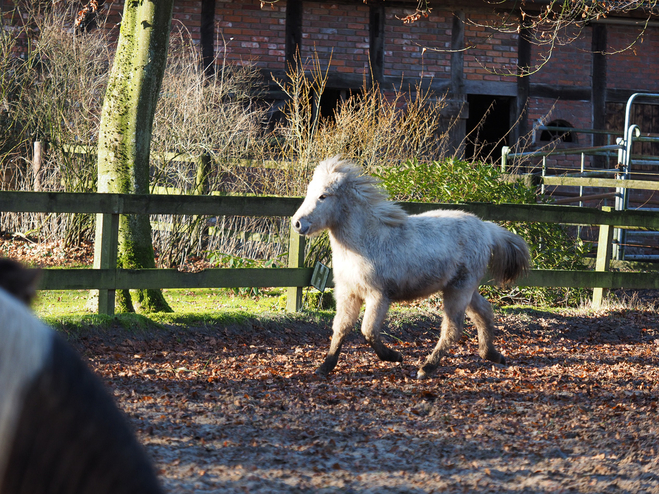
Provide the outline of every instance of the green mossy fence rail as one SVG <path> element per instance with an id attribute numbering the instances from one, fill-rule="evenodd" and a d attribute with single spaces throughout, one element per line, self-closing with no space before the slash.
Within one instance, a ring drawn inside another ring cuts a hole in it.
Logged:
<path id="1" fill-rule="evenodd" d="M 215 216 L 231 215 L 244 216 L 292 216 L 302 202 L 302 198 L 277 197 L 173 195 L 124 195 L 118 194 L 0 191 L 0 212 L 77 213 L 96 214 L 101 238 L 96 240 L 94 268 L 66 269 L 44 269 L 40 288 L 51 290 L 99 289 L 99 313 L 114 313 L 114 293 L 119 289 L 159 288 L 264 287 L 288 287 L 288 311 L 300 310 L 302 288 L 310 285 L 313 269 L 303 267 L 304 253 L 304 238 L 292 233 L 289 242 L 289 268 L 238 269 L 211 269 L 196 273 L 182 272 L 172 269 L 125 270 L 116 268 L 119 214 L 161 214 Z M 473 203 L 459 204 L 401 203 L 409 213 L 419 213 L 433 209 L 458 209 L 471 212 L 486 220 L 499 221 L 556 223 L 601 226 L 595 271 L 533 270 L 518 282 L 518 286 L 594 288 L 594 305 L 600 304 L 604 290 L 616 288 L 637 289 L 659 289 L 659 277 L 656 273 L 608 271 L 611 249 L 612 227 L 651 230 L 659 230 L 659 213 L 644 211 L 617 211 L 569 206 Z"/>

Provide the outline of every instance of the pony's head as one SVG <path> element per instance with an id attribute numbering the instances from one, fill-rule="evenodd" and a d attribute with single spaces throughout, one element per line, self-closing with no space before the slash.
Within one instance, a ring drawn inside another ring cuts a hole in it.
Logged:
<path id="1" fill-rule="evenodd" d="M 363 170 L 358 166 L 346 160 L 342 160 L 339 155 L 321 162 L 315 170 L 311 181 L 308 186 L 306 198 L 292 219 L 293 228 L 298 233 L 304 235 L 312 235 L 326 229 L 331 229 L 344 219 L 350 210 L 356 207 L 370 210 L 384 223 L 391 226 L 401 223 L 405 219 L 406 215 L 402 208 L 391 202 L 387 201 L 387 194 L 382 188 L 378 187 L 378 180 L 370 176 L 363 174 Z"/>

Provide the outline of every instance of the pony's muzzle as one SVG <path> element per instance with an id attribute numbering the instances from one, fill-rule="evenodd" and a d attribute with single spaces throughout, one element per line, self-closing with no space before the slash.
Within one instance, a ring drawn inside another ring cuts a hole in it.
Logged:
<path id="1" fill-rule="evenodd" d="M 298 218 L 300 219 L 292 218 L 292 224 L 293 228 L 297 233 L 301 235 L 306 235 L 309 231 L 312 224 L 303 218 Z"/>

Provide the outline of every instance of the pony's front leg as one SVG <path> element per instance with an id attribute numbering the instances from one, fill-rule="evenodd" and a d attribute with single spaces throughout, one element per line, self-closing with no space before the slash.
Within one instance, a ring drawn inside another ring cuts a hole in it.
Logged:
<path id="1" fill-rule="evenodd" d="M 317 374 L 324 376 L 328 375 L 336 366 L 344 338 L 353 328 L 359 314 L 363 300 L 355 295 L 351 294 L 343 296 L 335 292 L 337 298 L 336 303 L 337 310 L 333 322 L 333 333 L 329 350 L 324 362 L 317 370 Z"/>
<path id="2" fill-rule="evenodd" d="M 368 342 L 375 351 L 378 357 L 383 361 L 402 362 L 402 354 L 385 346 L 380 337 L 380 329 L 388 311 L 390 304 L 389 300 L 381 296 L 374 298 L 367 298 L 364 317 L 362 324 L 362 332 Z"/>

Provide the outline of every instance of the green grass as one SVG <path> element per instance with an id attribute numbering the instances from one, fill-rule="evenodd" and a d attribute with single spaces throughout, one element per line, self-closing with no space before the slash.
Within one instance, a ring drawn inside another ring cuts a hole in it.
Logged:
<path id="1" fill-rule="evenodd" d="M 284 304 L 281 299 L 284 290 L 275 290 L 263 291 L 259 297 L 251 297 L 238 294 L 226 289 L 164 289 L 163 294 L 174 311 L 179 314 L 210 312 L 244 312 L 254 314 L 265 312 L 279 312 L 284 310 Z M 34 305 L 34 309 L 37 315 L 42 318 L 87 315 L 92 314 L 85 308 L 89 297 L 89 290 L 80 290 L 78 291 L 40 291 Z"/>
<path id="2" fill-rule="evenodd" d="M 173 313 L 99 315 L 85 310 L 90 291 L 40 291 L 33 306 L 36 313 L 44 322 L 62 332 L 74 337 L 90 328 L 97 328 L 110 331 L 118 326 L 130 331 L 137 331 L 170 327 L 213 327 L 237 324 L 253 324 L 254 320 L 267 321 L 299 320 L 312 324 L 329 323 L 334 315 L 334 310 L 318 310 L 314 308 L 304 309 L 301 313 L 291 314 L 285 311 L 286 298 L 284 289 L 261 290 L 258 296 L 251 296 L 245 292 L 238 293 L 230 289 L 166 289 L 162 291 L 173 309 Z M 439 299 L 433 298 L 412 304 L 392 304 L 389 322 L 394 327 L 400 325 L 417 324 L 420 319 L 427 318 L 435 319 L 441 312 Z M 504 314 L 525 314 L 531 318 L 540 313 L 569 314 L 585 315 L 597 312 L 587 306 L 571 309 L 543 306 L 495 306 L 495 311 Z M 629 308 L 636 307 L 633 303 L 617 304 Z M 617 308 L 614 303 L 608 308 Z"/>
<path id="3" fill-rule="evenodd" d="M 290 314 L 285 311 L 286 301 L 285 289 L 260 290 L 258 297 L 229 289 L 199 289 L 164 289 L 163 292 L 174 313 L 166 313 L 101 315 L 90 312 L 86 308 L 89 296 L 89 290 L 69 291 L 39 291 L 33 306 L 36 315 L 52 327 L 71 336 L 75 336 L 89 328 L 109 329 L 118 326 L 131 331 L 137 331 L 167 326 L 198 327 L 239 324 L 245 324 L 252 320 L 299 319 L 311 322 L 330 320 L 334 316 L 334 311 L 306 311 L 296 314 Z"/>
<path id="4" fill-rule="evenodd" d="M 296 314 L 287 313 L 285 309 L 286 303 L 285 289 L 260 290 L 258 296 L 249 295 L 247 291 L 238 291 L 230 289 L 164 289 L 163 293 L 174 313 L 129 314 L 101 315 L 88 311 L 86 307 L 89 297 L 89 290 L 69 291 L 39 291 L 33 306 L 35 313 L 48 325 L 74 338 L 91 328 L 110 331 L 118 326 L 126 330 L 138 332 L 145 330 L 175 326 L 180 327 L 213 327 L 236 324 L 248 324 L 256 319 L 262 321 L 293 319 L 314 324 L 325 324 L 330 322 L 334 315 L 334 310 L 318 310 L 318 292 L 310 288 L 311 297 L 305 299 L 311 306 Z M 419 307 L 394 304 L 391 311 L 404 320 L 411 319 L 418 316 Z"/>

